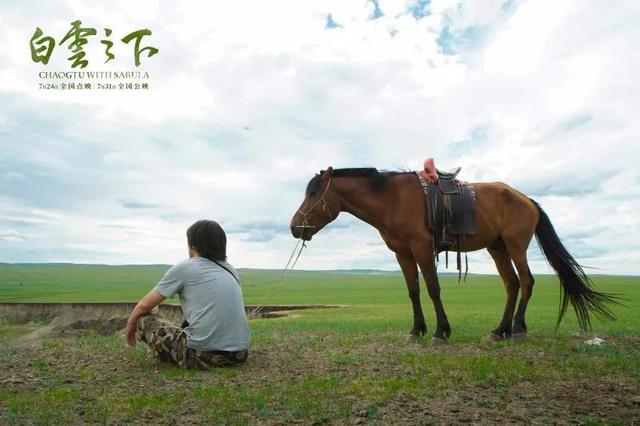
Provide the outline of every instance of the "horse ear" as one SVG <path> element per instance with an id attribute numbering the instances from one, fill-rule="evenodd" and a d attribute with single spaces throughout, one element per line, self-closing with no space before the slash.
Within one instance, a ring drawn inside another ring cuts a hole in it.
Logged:
<path id="1" fill-rule="evenodd" d="M 333 169 L 330 165 L 327 169 L 321 172 L 321 180 L 323 183 L 328 181 L 332 176 Z"/>

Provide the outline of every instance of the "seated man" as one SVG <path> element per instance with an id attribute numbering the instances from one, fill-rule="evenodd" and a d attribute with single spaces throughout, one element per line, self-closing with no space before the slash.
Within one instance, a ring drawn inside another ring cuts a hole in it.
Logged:
<path id="1" fill-rule="evenodd" d="M 248 355 L 249 331 L 238 274 L 226 260 L 226 234 L 216 221 L 200 220 L 189 227 L 187 234 L 189 258 L 177 264 L 168 270 L 158 284 L 133 309 L 126 328 L 126 341 L 131 347 L 136 345 L 136 337 L 150 346 L 159 358 L 188 368 L 206 368 L 210 366 L 234 365 L 245 361 Z M 178 293 L 185 321 L 181 327 L 149 312 L 166 298 Z"/>

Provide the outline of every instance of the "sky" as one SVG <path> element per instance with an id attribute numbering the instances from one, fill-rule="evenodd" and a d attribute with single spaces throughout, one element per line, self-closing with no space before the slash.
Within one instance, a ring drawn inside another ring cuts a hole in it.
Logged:
<path id="1" fill-rule="evenodd" d="M 553 1 L 434 0 L 314 1 L 289 0 L 216 2 L 186 0 L 128 1 L 2 1 L 0 13 L 0 262 L 45 262 L 171 264 L 187 257 L 185 229 L 198 218 L 216 219 L 227 230 L 229 261 L 237 267 L 283 268 L 295 243 L 287 225 L 304 197 L 305 184 L 319 169 L 370 166 L 382 169 L 420 169 L 424 157 L 433 157 L 444 170 L 462 165 L 461 177 L 468 181 L 502 181 L 537 200 L 548 213 L 561 238 L 577 259 L 597 273 L 640 274 L 639 82 L 640 4 L 634 1 Z M 32 62 L 28 44 L 37 26 L 59 41 L 77 18 L 86 26 L 112 29 L 116 59 L 105 65 L 97 38 L 86 45 L 91 70 L 134 70 L 132 48 L 116 41 L 123 35 L 144 27 L 153 31 L 144 41 L 160 50 L 153 58 L 142 55 L 142 70 L 149 73 L 149 91 L 64 91 L 39 89 L 39 71 L 71 71 L 67 47 L 57 46 L 48 65 Z M 376 230 L 345 213 L 311 240 L 297 266 L 302 269 L 398 269 L 393 253 L 386 248 Z M 495 267 L 485 250 L 470 254 L 470 273 L 495 273 Z M 528 254 L 533 272 L 551 272 L 533 241 Z"/>

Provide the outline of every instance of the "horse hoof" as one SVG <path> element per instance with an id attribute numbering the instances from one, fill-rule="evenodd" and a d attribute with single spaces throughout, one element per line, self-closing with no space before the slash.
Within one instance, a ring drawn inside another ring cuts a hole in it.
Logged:
<path id="1" fill-rule="evenodd" d="M 489 333 L 485 338 L 485 340 L 490 341 L 496 342 L 497 341 L 502 341 L 506 339 L 501 335 L 493 333 Z"/>
<path id="2" fill-rule="evenodd" d="M 517 333 L 513 333 L 511 337 L 512 337 L 512 340 L 520 342 L 526 340 L 527 334 L 526 332 L 519 332 Z"/>
<path id="3" fill-rule="evenodd" d="M 420 336 L 418 335 L 413 334 L 409 334 L 408 336 L 407 334 L 406 340 L 409 342 L 414 342 L 418 341 L 418 340 Z"/>
<path id="4" fill-rule="evenodd" d="M 442 345 L 447 343 L 447 340 L 436 336 L 433 336 L 431 339 L 430 344 L 434 346 L 437 346 Z"/>

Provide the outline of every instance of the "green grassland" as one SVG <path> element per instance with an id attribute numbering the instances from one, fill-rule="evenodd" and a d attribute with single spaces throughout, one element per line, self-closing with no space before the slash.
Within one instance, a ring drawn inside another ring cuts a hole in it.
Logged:
<path id="1" fill-rule="evenodd" d="M 623 295 L 627 307 L 613 307 L 618 318 L 616 322 L 594 320 L 594 332 L 580 334 L 571 307 L 559 329 L 555 331 L 560 285 L 553 275 L 538 275 L 527 314 L 529 337 L 525 343 L 482 341 L 503 315 L 505 295 L 499 276 L 469 275 L 465 283 L 457 284 L 457 276 L 441 274 L 442 297 L 453 331 L 449 345 L 430 347 L 428 338 L 407 342 L 406 335 L 412 326 L 412 309 L 401 274 L 295 271 L 277 284 L 278 271 L 240 270 L 246 304 L 336 304 L 341 308 L 301 311 L 287 318 L 251 321 L 252 340 L 249 364 L 238 368 L 195 373 L 159 364 L 142 345 L 125 349 L 120 335 L 83 337 L 72 343 L 62 340 L 44 340 L 35 350 L 11 346 L 15 337 L 28 331 L 27 325 L 0 326 L 0 364 L 7 366 L 0 376 L 11 388 L 0 388 L 0 423 L 234 423 L 401 423 L 508 422 L 632 423 L 640 414 L 634 398 L 640 395 L 640 277 L 593 276 L 597 289 Z M 168 266 L 28 265 L 0 265 L 0 302 L 112 302 L 137 300 L 157 282 Z M 423 305 L 430 333 L 435 328 L 433 308 L 422 283 Z M 584 345 L 585 340 L 597 335 L 608 342 L 600 347 Z"/>
<path id="2" fill-rule="evenodd" d="M 409 330 L 411 325 L 411 306 L 403 279 L 398 272 L 293 271 L 278 283 L 279 271 L 263 270 L 240 270 L 241 280 L 246 304 L 328 304 L 347 305 L 346 309 L 310 311 L 290 322 L 297 327 L 318 326 L 357 331 L 370 330 Z M 0 265 L 0 302 L 135 302 L 150 290 L 169 267 L 165 265 L 135 266 L 71 265 L 66 264 L 28 265 L 5 265 Z M 454 339 L 476 338 L 481 336 L 499 321 L 504 305 L 505 295 L 500 277 L 491 275 L 468 275 L 466 282 L 458 284 L 456 274 L 441 274 L 440 279 L 444 305 L 454 330 Z M 614 335 L 637 334 L 640 329 L 640 277 L 596 275 L 592 277 L 598 289 L 619 294 L 627 299 L 626 308 L 615 307 L 618 321 L 594 322 L 595 331 Z M 557 315 L 560 285 L 554 275 L 537 275 L 533 295 L 527 313 L 528 328 L 537 333 L 548 334 L 553 332 Z M 559 333 L 577 332 L 577 323 L 570 308 Z M 423 283 L 422 302 L 429 325 L 433 325 L 433 311 Z M 168 303 L 179 303 L 176 298 Z"/>

